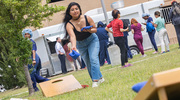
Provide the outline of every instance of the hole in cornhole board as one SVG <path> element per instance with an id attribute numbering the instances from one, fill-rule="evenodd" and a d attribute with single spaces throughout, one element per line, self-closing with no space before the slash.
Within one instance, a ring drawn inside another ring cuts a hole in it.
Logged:
<path id="1" fill-rule="evenodd" d="M 51 83 L 57 83 L 63 81 L 62 79 L 58 79 L 60 80 L 56 80 Z"/>
<path id="2" fill-rule="evenodd" d="M 81 84 L 77 81 L 73 75 L 69 75 L 64 77 L 63 77 L 56 79 L 55 79 L 48 81 L 40 83 L 39 84 L 42 91 L 45 97 L 51 97 L 57 95 L 63 94 L 69 92 L 80 89 L 82 89 L 82 88 Z"/>

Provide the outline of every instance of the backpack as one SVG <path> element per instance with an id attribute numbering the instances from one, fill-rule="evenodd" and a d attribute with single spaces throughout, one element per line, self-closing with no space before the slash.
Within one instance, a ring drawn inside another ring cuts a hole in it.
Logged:
<path id="1" fill-rule="evenodd" d="M 156 29 L 154 27 L 152 24 L 152 23 L 149 22 L 146 24 L 147 32 L 151 32 Z"/>

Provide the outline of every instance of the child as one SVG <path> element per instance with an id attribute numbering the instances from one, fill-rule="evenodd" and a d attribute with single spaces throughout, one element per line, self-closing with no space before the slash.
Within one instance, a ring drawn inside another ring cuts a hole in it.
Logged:
<path id="1" fill-rule="evenodd" d="M 157 10 L 154 14 L 156 18 L 156 20 L 154 24 L 152 21 L 152 23 L 156 28 L 156 29 L 158 32 L 159 38 L 161 42 L 161 54 L 167 52 L 169 52 L 168 37 L 167 39 L 168 36 L 167 31 L 165 27 L 165 23 L 164 18 L 161 18 L 160 16 L 160 12 L 158 11 Z M 167 51 L 165 51 L 165 44 L 166 46 Z"/>
<path id="2" fill-rule="evenodd" d="M 32 56 L 31 54 L 32 63 L 30 66 L 28 63 L 28 68 L 29 70 L 32 69 L 34 70 L 30 73 L 31 79 L 33 82 L 33 87 L 36 93 L 37 90 L 38 92 L 39 90 L 36 85 L 36 82 L 40 83 L 41 82 L 47 81 L 50 79 L 42 78 L 44 77 L 40 76 L 40 72 L 39 74 L 41 67 L 41 61 L 39 57 L 36 52 L 37 50 L 36 43 L 31 39 L 30 38 L 32 37 L 32 30 L 30 29 L 24 29 L 22 32 L 23 37 L 26 38 L 30 39 L 31 43 L 32 41 Z"/>

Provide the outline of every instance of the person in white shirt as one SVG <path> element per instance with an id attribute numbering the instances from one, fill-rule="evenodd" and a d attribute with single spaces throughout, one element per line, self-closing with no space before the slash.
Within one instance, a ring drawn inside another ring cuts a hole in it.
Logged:
<path id="1" fill-rule="evenodd" d="M 67 73 L 66 65 L 65 60 L 65 51 L 62 46 L 61 44 L 61 40 L 60 37 L 57 37 L 56 40 L 57 41 L 55 45 L 55 49 L 57 54 L 58 54 L 59 60 L 60 58 L 62 72 L 63 74 Z"/>

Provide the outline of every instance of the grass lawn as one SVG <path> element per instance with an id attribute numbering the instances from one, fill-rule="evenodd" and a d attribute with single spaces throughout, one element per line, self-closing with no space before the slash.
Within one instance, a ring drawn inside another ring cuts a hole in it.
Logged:
<path id="1" fill-rule="evenodd" d="M 136 83 L 148 80 L 150 76 L 154 73 L 160 72 L 162 71 L 171 69 L 176 68 L 180 66 L 180 49 L 178 49 L 178 45 L 176 44 L 170 46 L 170 52 L 163 54 L 152 54 L 153 51 L 148 51 L 144 53 L 148 55 L 148 56 L 143 58 L 139 56 L 142 56 L 140 55 L 136 55 L 132 60 L 128 61 L 134 65 L 131 67 L 121 69 L 120 65 L 116 66 L 106 65 L 102 67 L 101 66 L 101 71 L 105 79 L 104 83 L 100 84 L 100 86 L 96 88 L 91 88 L 92 83 L 88 74 L 87 70 L 83 70 L 66 74 L 66 75 L 73 74 L 80 83 L 84 85 L 86 84 L 90 86 L 90 87 L 61 95 L 55 96 L 50 98 L 46 98 L 43 96 L 41 91 L 37 92 L 34 96 L 28 97 L 27 87 L 15 90 L 10 90 L 3 93 L 0 93 L 0 99 L 4 100 L 8 100 L 11 98 L 22 98 L 32 100 L 84 100 L 102 100 L 100 99 L 107 100 L 133 100 L 133 99 L 136 95 L 136 93 L 131 90 L 131 87 Z M 50 79 L 61 77 L 65 75 L 60 75 L 52 78 Z M 22 92 L 26 92 L 24 93 L 19 95 L 13 96 L 11 96 Z"/>

